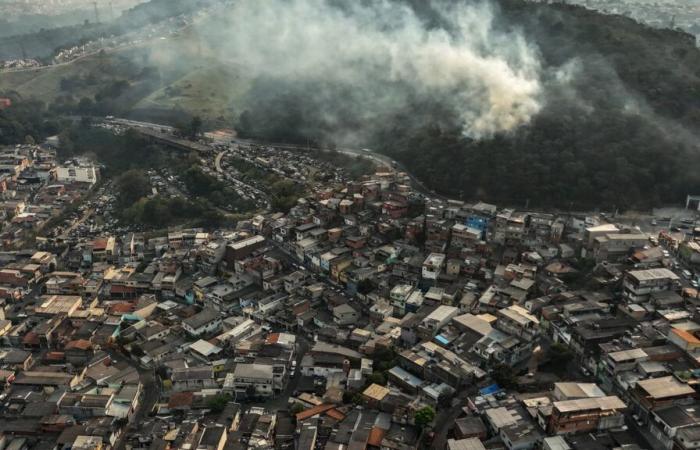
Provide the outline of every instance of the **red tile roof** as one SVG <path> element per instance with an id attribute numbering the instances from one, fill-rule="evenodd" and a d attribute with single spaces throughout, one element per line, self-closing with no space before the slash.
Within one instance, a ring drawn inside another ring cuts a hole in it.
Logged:
<path id="1" fill-rule="evenodd" d="M 373 446 L 380 447 L 386 432 L 386 430 L 374 426 L 371 431 L 368 439 L 367 444 Z"/>
<path id="2" fill-rule="evenodd" d="M 78 339 L 80 340 L 75 340 L 68 342 L 68 343 L 65 347 L 66 350 L 75 349 L 83 350 L 87 350 L 92 348 L 92 344 L 90 341 L 83 339 Z"/>
<path id="3" fill-rule="evenodd" d="M 40 341 L 38 334 L 34 332 L 30 331 L 23 337 L 22 342 L 24 344 L 35 345 L 39 345 Z"/>
<path id="4" fill-rule="evenodd" d="M 334 408 L 334 405 L 330 404 L 322 404 L 310 408 L 299 413 L 296 416 L 297 421 L 301 421 L 330 410 Z"/>
<path id="5" fill-rule="evenodd" d="M 327 411 L 326 410 L 325 414 L 330 417 L 338 421 L 342 421 L 345 417 L 345 415 L 338 410 L 336 409 L 331 409 Z"/>
<path id="6" fill-rule="evenodd" d="M 134 311 L 133 304 L 128 302 L 122 302 L 124 303 L 119 303 L 115 304 L 110 307 L 110 312 L 113 313 L 128 313 Z M 115 288 L 121 287 L 119 286 L 112 286 L 111 292 L 115 294 Z"/>
<path id="7" fill-rule="evenodd" d="M 168 408 L 172 409 L 177 408 L 189 407 L 192 405 L 194 397 L 194 392 L 180 392 L 178 393 L 173 393 L 171 396 L 168 404 Z"/>
<path id="8" fill-rule="evenodd" d="M 278 342 L 280 334 L 278 333 L 272 333 L 267 337 L 266 342 L 266 344 L 271 345 L 271 344 L 275 344 Z"/>

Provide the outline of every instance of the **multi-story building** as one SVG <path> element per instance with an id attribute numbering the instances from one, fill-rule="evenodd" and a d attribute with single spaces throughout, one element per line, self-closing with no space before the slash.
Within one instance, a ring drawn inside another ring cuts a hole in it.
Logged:
<path id="1" fill-rule="evenodd" d="M 438 333 L 440 329 L 451 321 L 455 317 L 459 314 L 459 308 L 445 305 L 441 305 L 422 320 L 419 326 L 419 332 L 425 339 L 431 339 Z"/>
<path id="2" fill-rule="evenodd" d="M 636 412 L 641 420 L 646 421 L 650 418 L 652 412 L 657 409 L 666 407 L 675 404 L 680 404 L 686 402 L 693 402 L 697 396 L 697 394 L 694 388 L 672 376 L 667 376 L 638 381 L 630 391 L 630 408 Z"/>
<path id="3" fill-rule="evenodd" d="M 548 425 L 548 432 L 555 434 L 570 434 L 586 432 L 603 431 L 615 428 L 621 428 L 625 423 L 624 412 L 628 406 L 616 396 L 605 396 L 553 402 L 552 413 Z"/>
<path id="4" fill-rule="evenodd" d="M 539 324 L 539 320 L 524 308 L 517 305 L 513 305 L 506 308 L 502 309 L 497 312 L 498 319 L 495 323 L 496 328 L 504 332 L 521 338 L 527 340 L 534 340 L 540 333 Z"/>
<path id="5" fill-rule="evenodd" d="M 593 246 L 593 256 L 597 262 L 610 261 L 619 261 L 628 257 L 634 249 L 638 249 L 644 247 L 648 242 L 648 235 L 641 233 L 610 233 L 595 238 Z"/>
<path id="6" fill-rule="evenodd" d="M 423 263 L 422 268 L 422 278 L 429 280 L 437 280 L 439 276 L 442 272 L 446 257 L 443 253 L 430 253 Z"/>
<path id="7" fill-rule="evenodd" d="M 390 302 L 393 307 L 395 312 L 400 315 L 404 314 L 406 310 L 406 302 L 409 296 L 413 291 L 413 286 L 406 284 L 398 284 L 394 286 L 390 292 Z"/>
<path id="8" fill-rule="evenodd" d="M 227 387 L 235 392 L 237 398 L 264 397 L 271 397 L 273 394 L 273 367 L 269 365 L 259 364 L 254 363 L 250 364 L 246 363 L 240 363 L 236 365 L 233 374 L 228 374 L 224 385 L 226 390 Z"/>
<path id="9" fill-rule="evenodd" d="M 663 268 L 658 269 L 651 269 L 630 271 L 625 275 L 623 283 L 623 294 L 629 301 L 637 303 L 648 300 L 651 293 L 663 291 L 674 290 L 680 286 L 679 277 L 669 269 Z"/>

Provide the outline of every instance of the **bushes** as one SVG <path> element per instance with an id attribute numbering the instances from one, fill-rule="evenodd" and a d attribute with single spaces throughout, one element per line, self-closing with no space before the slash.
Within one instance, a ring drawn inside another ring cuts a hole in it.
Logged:
<path id="1" fill-rule="evenodd" d="M 221 413 L 225 408 L 227 404 L 231 399 L 230 395 L 226 394 L 222 394 L 211 397 L 207 401 L 207 407 L 214 413 Z"/>
<path id="2" fill-rule="evenodd" d="M 179 197 L 167 198 L 160 196 L 156 196 L 149 198 L 142 198 L 122 212 L 122 219 L 130 223 L 140 224 L 156 228 L 162 228 L 184 222 L 190 221 L 197 225 L 213 228 L 223 225 L 226 221 L 225 217 L 213 209 L 212 205 L 200 200 L 190 201 Z"/>
<path id="3" fill-rule="evenodd" d="M 414 416 L 415 424 L 418 428 L 422 429 L 423 428 L 434 420 L 436 414 L 434 409 L 430 406 L 426 406 L 416 411 Z"/>

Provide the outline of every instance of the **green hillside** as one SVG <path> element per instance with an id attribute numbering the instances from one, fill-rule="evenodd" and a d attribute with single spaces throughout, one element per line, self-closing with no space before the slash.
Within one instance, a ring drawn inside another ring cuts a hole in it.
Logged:
<path id="1" fill-rule="evenodd" d="M 251 84 L 251 80 L 245 78 L 238 69 L 218 64 L 215 60 L 211 60 L 208 64 L 200 66 L 174 82 L 152 93 L 137 103 L 134 108 L 138 110 L 179 110 L 208 119 L 224 123 L 232 123 L 238 111 Z"/>
<path id="2" fill-rule="evenodd" d="M 499 28 L 521 30 L 528 43 L 535 45 L 541 57 L 544 72 L 551 73 L 570 63 L 574 68 L 567 83 L 545 82 L 546 103 L 530 122 L 511 131 L 472 140 L 465 136 L 458 109 L 435 98 L 408 91 L 410 103 L 375 121 L 365 121 L 348 106 L 352 100 L 347 85 L 324 85 L 323 95 L 317 94 L 319 86 L 286 80 L 257 79 L 252 91 L 257 92 L 256 103 L 242 115 L 236 127 L 240 136 L 303 142 L 308 139 L 330 143 L 356 129 L 367 133 L 354 145 L 376 149 L 399 161 L 437 192 L 468 200 L 484 200 L 520 207 L 525 205 L 568 209 L 649 207 L 682 202 L 689 193 L 700 192 L 700 52 L 693 37 L 680 31 L 653 29 L 621 16 L 605 15 L 580 7 L 562 4 L 534 3 L 522 0 L 498 0 Z M 440 1 L 407 0 L 421 16 L 439 22 L 443 16 L 430 7 Z M 345 101 L 328 102 L 329 97 Z"/>
<path id="3" fill-rule="evenodd" d="M 143 118 L 152 117 L 159 120 L 173 120 L 189 115 L 199 115 L 211 124 L 230 126 L 243 107 L 245 95 L 252 82 L 243 76 L 239 69 L 222 63 L 202 50 L 202 46 L 194 40 L 190 33 L 168 40 L 157 40 L 145 46 L 91 55 L 67 64 L 29 71 L 0 73 L 0 92 L 16 92 L 22 97 L 36 99 L 48 105 L 59 105 L 62 112 L 91 112 L 77 109 L 81 100 L 86 99 L 101 106 L 95 109 L 95 114 L 133 115 Z"/>

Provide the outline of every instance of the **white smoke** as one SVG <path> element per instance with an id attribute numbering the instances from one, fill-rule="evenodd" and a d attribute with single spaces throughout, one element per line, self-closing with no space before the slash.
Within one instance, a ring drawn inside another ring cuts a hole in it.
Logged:
<path id="1" fill-rule="evenodd" d="M 227 26 L 206 31 L 217 45 L 219 57 L 235 63 L 254 76 L 276 77 L 280 79 L 340 83 L 353 91 L 362 104 L 357 112 L 359 118 L 369 120 L 381 117 L 383 113 L 405 106 L 408 100 L 383 87 L 395 84 L 409 86 L 413 92 L 435 99 L 453 108 L 462 119 L 465 134 L 474 138 L 488 137 L 496 133 L 510 131 L 528 122 L 542 107 L 541 68 L 537 51 L 529 46 L 518 32 L 495 31 L 494 12 L 490 4 L 485 2 L 444 6 L 439 11 L 444 28 L 428 27 L 409 7 L 390 0 L 342 2 L 342 9 L 328 0 L 237 0 L 227 13 Z M 343 97 L 323 101 L 344 102 Z"/>

